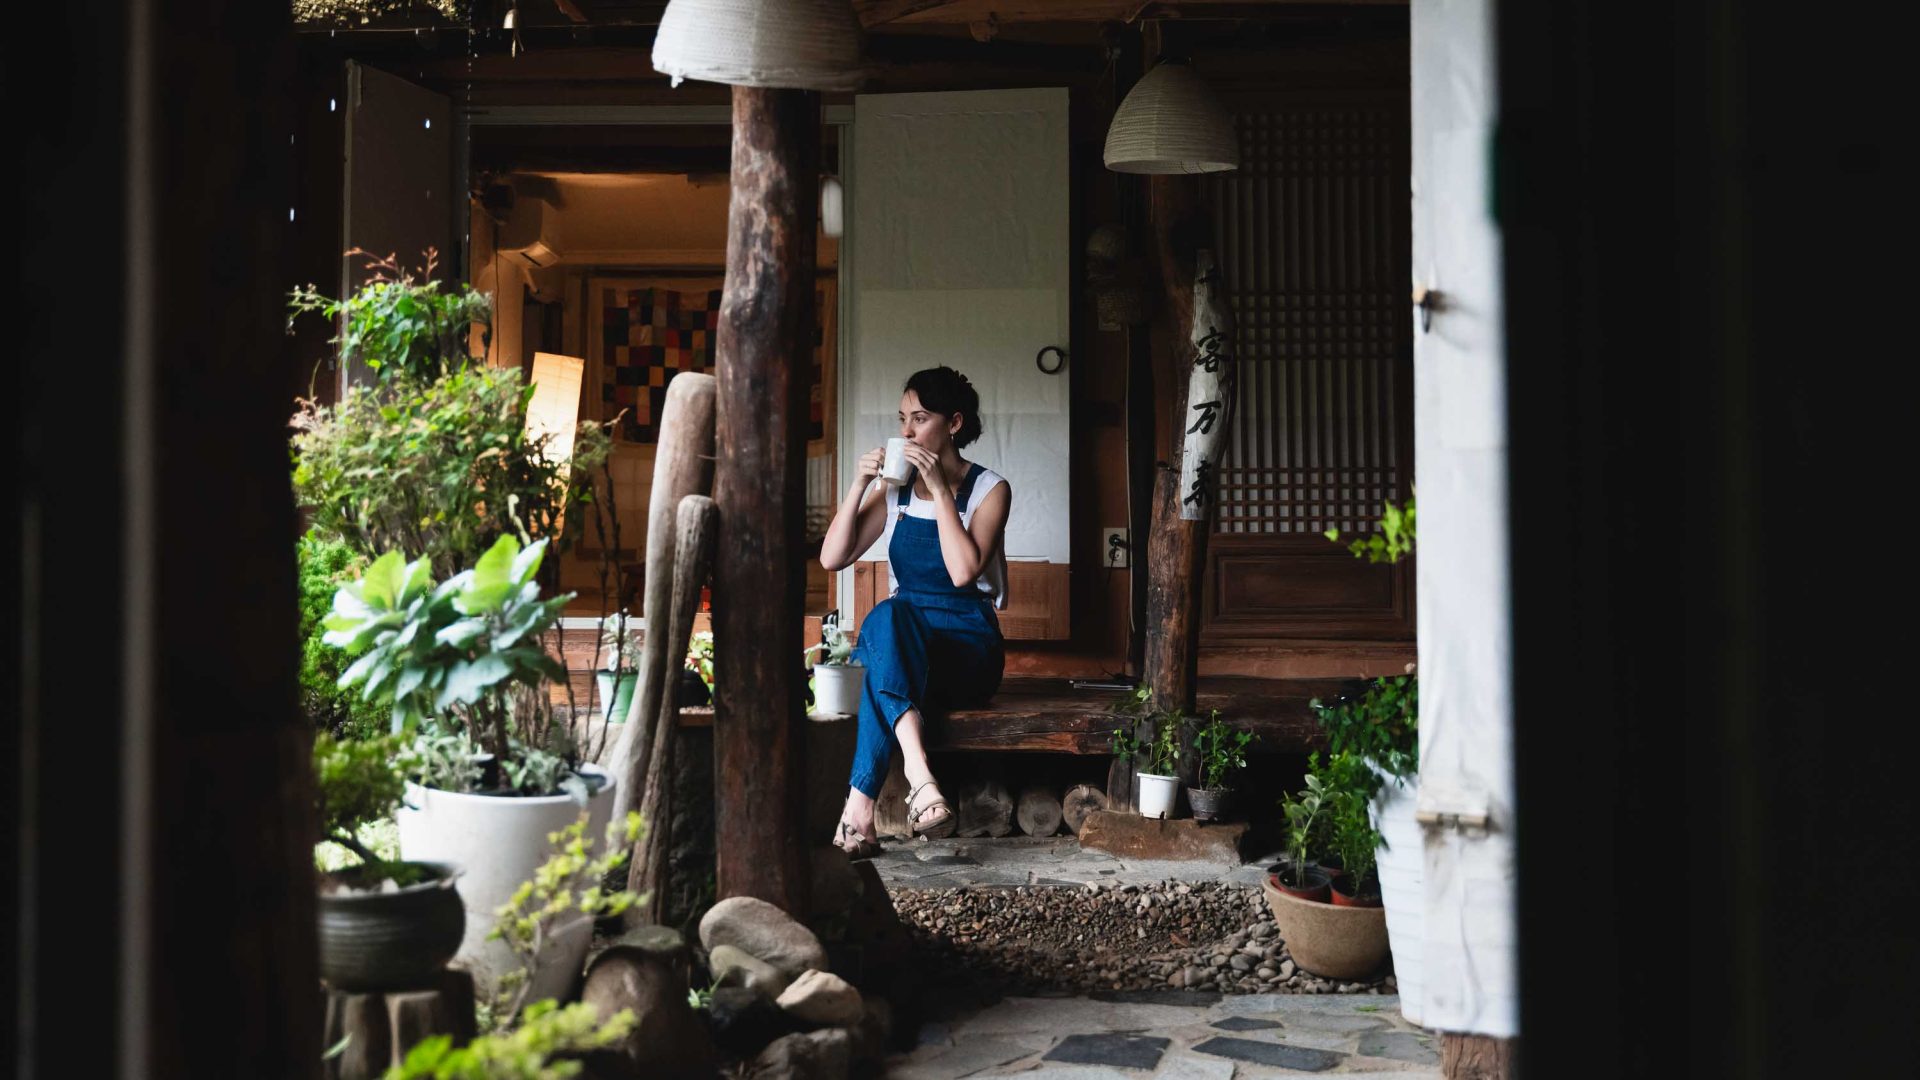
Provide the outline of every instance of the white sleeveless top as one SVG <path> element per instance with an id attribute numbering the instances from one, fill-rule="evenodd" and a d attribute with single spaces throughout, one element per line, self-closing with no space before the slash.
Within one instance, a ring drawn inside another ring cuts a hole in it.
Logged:
<path id="1" fill-rule="evenodd" d="M 1007 604 L 1007 564 L 1003 537 L 999 548 L 987 563 L 976 583 L 977 588 L 992 597 L 995 609 L 1004 609 Z M 970 527 L 972 511 L 983 503 L 986 493 L 1006 481 L 1000 474 L 982 466 L 966 505 L 956 507 L 963 527 Z M 892 511 L 927 520 L 937 520 L 934 502 L 921 498 L 914 490 L 907 507 L 899 507 L 896 494 L 887 500 Z M 898 592 L 898 580 L 893 578 L 889 562 L 890 595 Z"/>

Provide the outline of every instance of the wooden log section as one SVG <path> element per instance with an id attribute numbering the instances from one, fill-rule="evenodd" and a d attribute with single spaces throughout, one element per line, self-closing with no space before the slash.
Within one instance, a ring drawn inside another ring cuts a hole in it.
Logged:
<path id="1" fill-rule="evenodd" d="M 657 714 L 651 721 L 655 730 L 638 808 L 650 827 L 629 866 L 629 889 L 643 896 L 629 911 L 628 924 L 659 922 L 665 903 L 668 867 L 668 842 L 672 826 L 671 763 L 678 720 L 677 678 L 666 679 Z M 703 495 L 684 496 L 677 511 L 671 618 L 660 634 L 675 655 L 685 655 L 702 589 L 708 580 L 717 528 L 717 507 L 713 500 Z"/>
<path id="2" fill-rule="evenodd" d="M 732 165 L 726 276 L 718 328 L 718 464 L 715 495 L 721 511 L 713 601 L 716 652 L 726 660 L 718 666 L 715 707 L 717 891 L 720 897 L 753 896 L 802 915 L 808 906 L 808 861 L 803 840 L 805 771 L 794 760 L 805 748 L 804 672 L 800 660 L 805 583 L 802 538 L 808 376 L 813 339 L 821 99 L 812 91 L 732 88 Z"/>
<path id="3" fill-rule="evenodd" d="M 905 840 L 913 837 L 905 799 L 911 788 L 905 777 L 900 755 L 895 753 L 890 759 L 889 772 L 876 799 L 875 832 L 878 837 Z"/>
<path id="4" fill-rule="evenodd" d="M 953 804 L 956 822 L 956 835 L 965 839 L 985 836 L 1004 837 L 1013 831 L 1014 800 L 1004 783 L 990 779 L 969 781 L 959 786 Z"/>
<path id="5" fill-rule="evenodd" d="M 674 682 L 686 651 L 684 637 L 675 652 L 666 635 L 650 631 L 670 622 L 674 581 L 675 522 L 680 500 L 689 495 L 708 495 L 712 490 L 718 381 L 711 375 L 682 372 L 667 385 L 649 504 L 643 616 L 649 631 L 643 636 L 636 685 L 625 723 L 607 761 L 608 771 L 618 780 L 612 820 L 623 820 L 627 812 L 638 805 L 652 756 L 654 725 L 666 687 Z"/>
<path id="6" fill-rule="evenodd" d="M 1078 836 L 1082 824 L 1091 812 L 1108 809 L 1107 793 L 1095 785 L 1081 784 L 1068 790 L 1061 801 L 1061 810 L 1063 823 L 1070 833 Z"/>
<path id="7" fill-rule="evenodd" d="M 1063 821 L 1062 804 L 1060 797 L 1053 789 L 1037 786 L 1029 786 L 1020 793 L 1015 808 L 1015 822 L 1023 834 L 1034 837 L 1051 837 L 1060 830 Z"/>
<path id="8" fill-rule="evenodd" d="M 927 747 L 943 751 L 1010 750 L 1102 755 L 1110 753 L 1110 732 L 1121 722 L 1110 711 L 1123 695 L 1073 690 L 1064 679 L 1008 678 L 990 707 L 945 711 L 935 707 L 925 709 Z M 1263 679 L 1233 676 L 1209 676 L 1199 682 L 1193 698 L 1200 713 L 1219 708 L 1224 718 L 1256 735 L 1252 753 L 1306 752 L 1324 743 L 1309 703 L 1313 697 L 1332 698 L 1350 684 L 1348 679 Z"/>

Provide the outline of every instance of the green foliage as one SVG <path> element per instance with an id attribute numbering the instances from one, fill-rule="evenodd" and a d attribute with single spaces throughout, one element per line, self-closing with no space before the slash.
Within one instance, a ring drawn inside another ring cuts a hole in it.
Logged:
<path id="1" fill-rule="evenodd" d="M 501 977 L 494 1016 L 497 1021 L 510 1023 L 521 1008 L 533 978 L 541 951 L 562 916 L 577 911 L 590 917 L 621 914 L 642 898 L 627 890 L 605 891 L 601 884 L 608 874 L 626 861 L 629 851 L 646 836 L 646 826 L 638 812 L 630 812 L 624 822 L 609 822 L 600 856 L 591 855 L 584 835 L 590 814 L 584 810 L 573 824 L 548 835 L 554 852 L 496 913 L 496 924 L 487 938 L 504 941 L 519 960 L 520 968 Z"/>
<path id="2" fill-rule="evenodd" d="M 335 591 L 364 566 L 366 560 L 345 544 L 324 539 L 310 531 L 298 543 L 301 660 L 300 689 L 302 710 L 316 728 L 347 738 L 369 738 L 387 730 L 388 704 L 382 700 L 368 701 L 338 688 L 338 680 L 348 663 L 340 651 L 324 644 L 322 622 L 329 612 Z"/>
<path id="3" fill-rule="evenodd" d="M 552 1061 L 556 1055 L 577 1055 L 612 1046 L 628 1036 L 637 1021 L 631 1010 L 623 1009 L 601 1024 L 592 1005 L 582 1002 L 562 1008 L 550 999 L 526 1006 L 518 1026 L 510 1031 L 479 1036 L 463 1048 L 453 1048 L 450 1035 L 433 1036 L 416 1044 L 403 1060 L 384 1073 L 384 1080 L 565 1080 L 579 1075 L 583 1067 L 579 1061 Z"/>
<path id="4" fill-rule="evenodd" d="M 1220 718 L 1218 710 L 1212 710 L 1206 723 L 1198 728 L 1193 739 L 1195 749 L 1200 758 L 1200 787 L 1204 789 L 1217 789 L 1223 787 L 1229 771 L 1246 767 L 1245 751 L 1256 737 L 1250 732 L 1237 730 Z"/>
<path id="5" fill-rule="evenodd" d="M 378 737 L 368 740 L 339 740 L 327 732 L 316 733 L 312 757 L 316 781 L 315 811 L 319 825 L 319 835 L 356 853 L 365 863 L 380 863 L 379 856 L 361 844 L 356 833 L 363 825 L 392 815 L 405 791 L 405 771 L 409 765 L 409 755 L 399 737 Z"/>
<path id="6" fill-rule="evenodd" d="M 697 672 L 711 694 L 714 684 L 714 635 L 710 630 L 692 633 L 689 643 L 689 649 L 686 659 L 686 666 Z"/>
<path id="7" fill-rule="evenodd" d="M 1153 705 L 1151 688 L 1142 684 L 1112 712 L 1128 721 L 1111 733 L 1113 753 L 1135 760 L 1144 772 L 1157 775 L 1174 775 L 1181 753 L 1182 738 L 1194 720 L 1178 709 L 1164 710 Z M 1148 731 L 1145 739 L 1138 736 L 1143 725 Z"/>
<path id="8" fill-rule="evenodd" d="M 822 619 L 822 641 L 803 650 L 803 658 L 818 653 L 822 654 L 820 662 L 830 665 L 844 665 L 850 663 L 855 643 L 848 638 L 839 623 L 839 614 L 836 608 Z"/>
<path id="9" fill-rule="evenodd" d="M 1356 754 L 1341 752 L 1329 755 L 1323 766 L 1317 753 L 1312 757 L 1327 793 L 1326 833 L 1323 850 L 1338 856 L 1351 884 L 1353 894 L 1377 892 L 1377 885 L 1370 883 L 1375 867 L 1375 853 L 1382 843 L 1380 835 L 1372 826 L 1367 809 L 1380 782 L 1379 776 Z"/>
<path id="10" fill-rule="evenodd" d="M 1299 887 L 1305 884 L 1304 870 L 1311 864 L 1313 856 L 1321 852 L 1325 827 L 1321 816 L 1329 811 L 1329 791 L 1325 779 L 1315 771 L 1310 771 L 1306 777 L 1306 790 L 1283 796 L 1282 807 L 1287 824 L 1287 862 L 1282 876 L 1291 876 L 1290 886 Z"/>
<path id="11" fill-rule="evenodd" d="M 498 760 L 514 790 L 543 795 L 575 764 L 576 749 L 564 743 L 564 728 L 555 724 L 544 688 L 547 680 L 565 680 L 565 671 L 543 646 L 542 636 L 553 626 L 572 594 L 542 601 L 536 577 L 547 547 L 543 539 L 523 548 L 511 535 L 501 537 L 474 566 L 436 585 L 425 557 L 404 564 L 398 552 L 382 554 L 360 578 L 337 590 L 324 641 L 356 658 L 340 678 L 340 686 L 361 686 L 363 697 L 391 694 L 393 732 L 423 727 L 430 736 L 463 733 Z M 451 756 L 461 749 L 442 747 Z M 585 789 L 574 792 L 584 803 Z"/>
<path id="12" fill-rule="evenodd" d="M 1360 540 L 1353 541 L 1347 546 L 1355 557 L 1365 557 L 1372 563 L 1396 563 L 1413 551 L 1416 540 L 1416 511 L 1414 498 L 1411 493 L 1403 507 L 1397 507 L 1390 501 L 1383 503 L 1383 512 L 1377 531 Z M 1340 542 L 1340 531 L 1335 527 L 1324 534 L 1329 541 Z"/>
<path id="13" fill-rule="evenodd" d="M 697 1010 L 710 1008 L 714 990 L 718 988 L 717 980 L 707 988 L 689 988 L 687 1001 L 690 1007 Z"/>
<path id="14" fill-rule="evenodd" d="M 453 292 L 444 292 L 442 283 L 433 279 L 437 253 L 429 248 L 420 281 L 400 266 L 395 255 L 380 260 L 359 248 L 347 253 L 366 257 L 373 276 L 353 296 L 342 301 L 324 297 L 311 285 L 291 290 L 288 326 L 302 313 L 317 313 L 341 327 L 333 341 L 343 362 L 362 361 L 382 383 L 411 378 L 430 380 L 470 359 L 469 340 L 473 326 L 490 327 L 490 298 L 463 282 Z"/>
<path id="15" fill-rule="evenodd" d="M 600 648 L 605 651 L 605 659 L 600 669 L 612 672 L 629 672 L 635 670 L 634 661 L 638 654 L 638 647 L 635 643 L 635 633 L 629 615 L 623 610 L 607 615 L 601 622 Z"/>
<path id="16" fill-rule="evenodd" d="M 390 816 L 362 824 L 353 834 L 361 846 L 381 862 L 392 862 L 400 859 L 397 822 Z M 323 873 L 347 869 L 360 864 L 364 861 L 350 849 L 328 840 L 315 844 L 314 855 L 315 870 Z"/>
<path id="17" fill-rule="evenodd" d="M 426 559 L 442 578 L 471 563 L 501 536 L 519 534 L 532 538 L 575 537 L 594 492 L 592 473 L 610 452 L 611 443 L 602 426 L 585 422 L 578 427 L 571 462 L 554 461 L 550 434 L 529 435 L 525 424 L 533 386 L 522 386 L 519 371 L 476 366 L 456 368 L 434 378 L 400 377 L 378 387 L 351 386 L 335 407 L 304 401 L 293 422 L 295 494 L 319 535 L 341 541 L 368 556 L 395 550 Z"/>
<path id="18" fill-rule="evenodd" d="M 1418 766 L 1417 679 L 1409 665 L 1407 674 L 1373 679 L 1358 697 L 1342 696 L 1330 705 L 1315 697 L 1310 703 L 1322 729 L 1326 732 L 1331 753 L 1350 752 L 1358 757 L 1372 760 L 1391 776 L 1406 778 L 1415 775 Z"/>

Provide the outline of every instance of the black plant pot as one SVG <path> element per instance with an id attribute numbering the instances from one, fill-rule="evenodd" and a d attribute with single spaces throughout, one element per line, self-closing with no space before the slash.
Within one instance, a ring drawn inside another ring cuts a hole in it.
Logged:
<path id="1" fill-rule="evenodd" d="M 1188 787 L 1187 792 L 1189 803 L 1194 819 L 1204 821 L 1212 821 L 1224 816 L 1232 794 L 1232 788 L 1207 789 Z"/>
<path id="2" fill-rule="evenodd" d="M 676 690 L 676 704 L 682 707 L 705 706 L 711 704 L 711 697 L 707 687 L 697 671 L 690 668 L 682 668 L 679 673 L 679 680 Z"/>
<path id="3" fill-rule="evenodd" d="M 430 875 L 429 880 L 385 893 L 321 893 L 318 922 L 320 975 L 334 990 L 356 993 L 430 989 L 462 942 L 467 914 L 451 879 L 458 871 L 445 863 L 394 863 L 386 867 L 420 867 Z M 325 878 L 358 888 L 381 880 L 381 869 L 363 866 L 325 874 Z"/>

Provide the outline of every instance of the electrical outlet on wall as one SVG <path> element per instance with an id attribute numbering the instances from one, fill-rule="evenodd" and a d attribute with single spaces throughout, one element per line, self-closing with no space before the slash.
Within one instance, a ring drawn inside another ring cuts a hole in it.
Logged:
<path id="1" fill-rule="evenodd" d="M 1108 527 L 1103 530 L 1101 565 L 1105 568 L 1126 568 L 1129 564 L 1129 553 L 1128 530 L 1123 527 Z"/>

